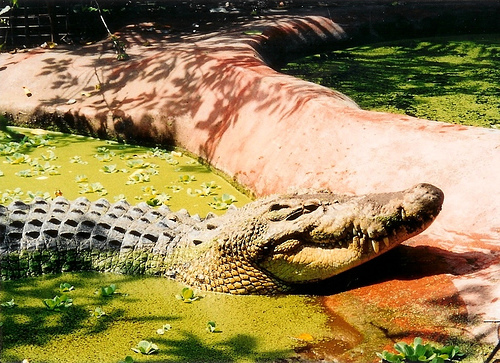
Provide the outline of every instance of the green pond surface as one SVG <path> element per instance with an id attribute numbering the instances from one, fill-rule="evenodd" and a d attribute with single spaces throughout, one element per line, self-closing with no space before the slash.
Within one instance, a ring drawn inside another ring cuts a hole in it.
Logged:
<path id="1" fill-rule="evenodd" d="M 441 38 L 416 39 L 386 43 L 366 45 L 314 55 L 289 64 L 281 70 L 285 73 L 311 81 L 339 91 L 349 96 L 364 109 L 405 114 L 426 119 L 476 126 L 500 128 L 500 34 L 491 34 Z"/>
<path id="2" fill-rule="evenodd" d="M 183 286 L 171 280 L 163 278 L 129 276 L 86 272 L 57 275 L 3 282 L 0 300 L 3 304 L 13 301 L 14 306 L 2 306 L 0 362 L 17 362 L 29 358 L 32 362 L 99 363 L 124 361 L 126 356 L 131 356 L 135 362 L 183 361 L 194 362 L 265 361 L 292 356 L 294 349 L 301 344 L 301 336 L 310 336 L 317 340 L 328 337 L 327 320 L 315 298 L 300 296 L 267 297 L 263 296 L 235 296 L 212 293 L 196 293 L 199 299 L 189 303 L 184 302 L 175 297 L 182 292 Z M 72 300 L 72 306 L 62 307 L 60 311 L 51 311 L 42 302 L 64 294 Z M 158 351 L 150 355 L 146 355 L 132 351 L 142 339 L 157 345 Z M 116 292 L 107 298 L 96 293 L 98 288 L 116 284 Z M 64 282 L 75 288 L 68 292 L 61 292 L 60 287 Z M 215 322 L 214 332 L 207 330 L 208 322 Z"/>
<path id="3" fill-rule="evenodd" d="M 70 201 L 82 196 L 94 201 L 103 197 L 112 202 L 124 198 L 131 204 L 145 202 L 154 206 L 165 204 L 175 211 L 184 208 L 192 214 L 204 216 L 209 212 L 222 213 L 231 204 L 241 206 L 249 202 L 250 198 L 240 192 L 220 176 L 215 174 L 206 166 L 178 151 L 169 151 L 129 145 L 86 137 L 32 129 L 11 128 L 15 133 L 0 132 L 0 204 L 7 204 L 14 199 L 29 201 L 35 196 L 53 198 L 60 193 Z"/>
<path id="4" fill-rule="evenodd" d="M 18 362 L 28 357 L 34 362 L 119 362 L 129 355 L 137 362 L 150 361 L 241 361 L 271 360 L 290 356 L 301 342 L 301 334 L 319 341 L 330 337 L 326 316 L 316 298 L 297 296 L 270 297 L 254 296 L 232 296 L 203 292 L 200 299 L 187 304 L 175 298 L 184 286 L 165 278 L 89 273 L 83 272 L 2 282 L 0 297 L 1 308 L 0 325 L 0 362 Z M 146 202 L 152 205 L 166 204 L 173 210 L 185 208 L 192 214 L 223 213 L 231 203 L 240 206 L 251 200 L 204 165 L 180 152 L 132 146 L 80 136 L 11 127 L 7 132 L 0 133 L 0 203 L 7 204 L 16 198 L 30 202 L 36 195 L 51 199 L 58 193 L 71 200 L 82 196 L 94 201 L 102 197 L 112 201 L 125 198 L 132 204 Z M 64 294 L 72 299 L 72 305 L 59 311 L 50 311 L 42 302 Z M 156 344 L 159 350 L 155 354 L 145 355 L 131 351 L 142 339 Z M 117 285 L 117 294 L 105 298 L 94 293 L 99 287 Z M 73 291 L 62 293 L 58 287 L 66 281 L 75 287 Z M 209 320 L 216 323 L 215 333 L 206 330 Z M 163 334 L 157 333 L 166 323 L 172 327 Z M 105 314 L 98 318 L 94 312 L 99 307 Z"/>

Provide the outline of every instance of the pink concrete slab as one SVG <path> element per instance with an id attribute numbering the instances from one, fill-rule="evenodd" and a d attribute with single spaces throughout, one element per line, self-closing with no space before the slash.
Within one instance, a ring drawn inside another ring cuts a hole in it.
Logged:
<path id="1" fill-rule="evenodd" d="M 11 114 L 17 123 L 27 122 L 31 127 L 41 127 L 50 122 L 59 124 L 62 129 L 86 131 L 105 137 L 175 143 L 198 155 L 259 195 L 284 192 L 290 189 L 327 188 L 340 193 L 382 192 L 403 189 L 420 182 L 433 183 L 445 192 L 445 204 L 439 218 L 424 235 L 413 239 L 413 245 L 433 246 L 445 251 L 450 261 L 455 261 L 457 271 L 469 260 L 456 258 L 462 253 L 478 252 L 474 260 L 475 268 L 451 275 L 450 279 L 463 298 L 469 312 L 485 319 L 498 319 L 500 308 L 500 191 L 500 131 L 453 125 L 392 114 L 363 111 L 347 97 L 335 91 L 276 72 L 266 63 L 268 47 L 276 34 L 293 49 L 316 42 L 342 39 L 346 30 L 326 17 L 285 18 L 283 26 L 277 25 L 260 35 L 248 36 L 238 32 L 202 37 L 188 37 L 180 41 L 152 41 L 153 47 L 141 46 L 142 36 L 123 33 L 131 41 L 129 62 L 117 62 L 112 51 L 103 44 L 77 49 L 32 50 L 24 53 L 0 55 L 0 110 Z M 495 343 L 494 326 L 472 328 L 477 336 Z M 27 87 L 33 96 L 27 97 L 22 87 Z"/>

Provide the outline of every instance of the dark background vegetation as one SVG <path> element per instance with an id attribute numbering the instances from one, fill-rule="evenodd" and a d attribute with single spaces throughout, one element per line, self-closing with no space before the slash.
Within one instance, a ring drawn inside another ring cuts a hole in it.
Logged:
<path id="1" fill-rule="evenodd" d="M 85 1 L 63 0 L 18 0 L 17 5 L 13 6 L 11 0 L 0 0 L 0 10 L 6 6 L 12 6 L 11 10 L 0 17 L 0 42 L 10 47 L 15 47 L 39 45 L 46 41 L 73 43 L 83 43 L 90 40 L 95 40 L 106 36 L 106 30 L 99 16 L 99 8 L 112 33 L 128 24 L 144 22 L 157 22 L 172 26 L 165 28 L 165 33 L 172 32 L 193 32 L 211 30 L 244 19 L 255 17 L 271 9 L 285 8 L 285 4 L 278 1 L 259 1 L 255 0 L 230 2 L 220 1 L 180 1 L 176 0 L 158 1 L 133 1 L 89 0 Z"/>
<path id="2" fill-rule="evenodd" d="M 373 41 L 429 36 L 500 32 L 500 2 L 496 0 L 434 0 L 430 1 L 412 0 L 352 0 L 348 1 L 316 0 L 231 0 L 227 1 L 207 0 L 96 0 L 17 0 L 17 4 L 8 12 L 0 15 L 0 44 L 4 49 L 36 46 L 49 41 L 60 43 L 79 44 L 104 38 L 107 34 L 97 10 L 98 6 L 111 32 L 115 32 L 125 25 L 143 22 L 154 22 L 165 25 L 165 33 L 180 32 L 202 32 L 218 30 L 230 27 L 243 21 L 247 22 L 264 16 L 287 15 L 320 15 L 330 17 L 351 34 L 351 44 Z M 0 10 L 7 6 L 12 6 L 12 0 L 0 0 Z"/>

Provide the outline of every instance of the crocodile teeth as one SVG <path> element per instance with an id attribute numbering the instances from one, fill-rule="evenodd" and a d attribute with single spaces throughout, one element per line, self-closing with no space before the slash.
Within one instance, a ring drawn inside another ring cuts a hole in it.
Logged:
<path id="1" fill-rule="evenodd" d="M 401 216 L 403 220 L 406 219 L 406 213 L 404 209 L 401 209 Z"/>
<path id="2" fill-rule="evenodd" d="M 378 253 L 380 249 L 380 243 L 377 241 L 373 240 L 371 241 L 373 249 L 375 253 Z"/>
<path id="3" fill-rule="evenodd" d="M 359 237 L 355 236 L 354 238 L 353 236 L 353 243 L 355 248 L 359 248 L 360 246 L 360 241 Z"/>
<path id="4" fill-rule="evenodd" d="M 388 237 L 384 237 L 383 240 L 384 245 L 387 247 L 389 247 L 390 242 Z"/>

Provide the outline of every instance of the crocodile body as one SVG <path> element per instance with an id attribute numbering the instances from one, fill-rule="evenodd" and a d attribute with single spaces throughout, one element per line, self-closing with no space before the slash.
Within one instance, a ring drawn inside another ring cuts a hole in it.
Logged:
<path id="1" fill-rule="evenodd" d="M 296 194 L 270 197 L 253 202 L 240 209 L 229 211 L 222 217 L 208 216 L 203 220 L 181 211 L 174 213 L 165 207 L 155 209 L 143 204 L 132 206 L 123 201 L 112 204 L 103 199 L 93 202 L 81 198 L 71 202 L 61 197 L 48 201 L 39 198 L 28 205 L 18 200 L 7 206 L 0 206 L 0 273 L 3 280 L 66 271 L 89 270 L 168 276 L 199 289 L 238 294 L 269 294 L 287 291 L 297 285 L 328 278 L 376 257 L 426 229 L 441 210 L 443 192 L 430 184 L 420 184 L 401 192 L 355 196 L 338 195 L 327 192 Z"/>

